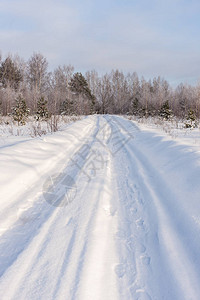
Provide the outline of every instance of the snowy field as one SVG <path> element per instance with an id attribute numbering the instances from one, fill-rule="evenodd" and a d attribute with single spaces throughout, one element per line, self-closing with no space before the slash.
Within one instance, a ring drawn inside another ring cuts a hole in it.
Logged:
<path id="1" fill-rule="evenodd" d="M 33 116 L 29 116 L 27 120 L 25 125 L 21 126 L 18 126 L 16 121 L 13 121 L 13 118 L 9 116 L 0 116 L 0 138 L 1 144 L 3 140 L 3 136 L 5 138 L 9 137 L 18 136 L 35 137 L 45 135 L 49 133 L 52 133 L 59 130 L 63 130 L 66 126 L 67 125 L 83 118 L 82 116 L 63 116 L 59 115 L 57 116 L 53 116 L 48 119 L 48 121 L 36 121 L 36 120 Z"/>
<path id="2" fill-rule="evenodd" d="M 0 126 L 0 187 L 1 191 L 0 206 L 0 300 L 7 300 L 80 300 L 200 300 L 200 132 L 199 128 L 191 130 L 167 122 L 163 125 L 153 122 L 137 122 L 124 117 L 94 115 L 82 119 L 68 125 L 64 124 L 58 132 L 52 134 L 47 130 L 46 134 L 31 135 L 26 126 L 21 133 L 14 127 L 12 132 L 8 133 L 6 125 Z"/>

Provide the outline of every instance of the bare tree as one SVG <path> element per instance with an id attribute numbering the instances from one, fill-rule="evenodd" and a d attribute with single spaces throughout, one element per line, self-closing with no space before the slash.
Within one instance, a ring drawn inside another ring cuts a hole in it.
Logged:
<path id="1" fill-rule="evenodd" d="M 69 85 L 69 83 L 72 77 L 74 71 L 74 67 L 70 65 L 64 65 L 63 67 L 59 66 L 53 73 L 51 79 L 50 90 L 50 100 L 52 104 L 53 108 L 52 114 L 54 112 L 59 113 L 62 105 L 65 100 L 72 102 L 72 97 Z M 52 106 L 51 109 L 52 111 Z"/>
<path id="2" fill-rule="evenodd" d="M 28 85 L 32 93 L 33 106 L 33 110 L 36 111 L 37 107 L 37 102 L 40 96 L 47 91 L 47 85 L 49 77 L 49 75 L 47 71 L 48 65 L 48 63 L 46 59 L 42 54 L 38 53 L 34 53 L 27 63 L 27 69 L 26 76 Z"/>
<path id="3" fill-rule="evenodd" d="M 11 113 L 14 100 L 21 94 L 30 109 L 31 114 L 37 113 L 37 101 L 43 97 L 47 100 L 48 110 L 52 116 L 51 120 L 55 126 L 57 121 L 56 116 L 61 113 L 66 114 L 89 114 L 97 112 L 104 114 L 124 114 L 128 113 L 140 116 L 158 115 L 165 108 L 169 106 L 169 110 L 175 115 L 180 118 L 186 118 L 190 110 L 194 111 L 195 115 L 200 117 L 200 84 L 193 86 L 185 84 L 180 84 L 176 89 L 172 88 L 166 80 L 158 76 L 152 80 L 147 80 L 143 77 L 139 78 L 136 72 L 125 74 L 121 71 L 117 70 L 113 70 L 109 73 L 99 76 L 95 70 L 86 72 L 84 77 L 81 73 L 74 73 L 74 68 L 70 65 L 65 65 L 57 67 L 52 73 L 48 73 L 48 63 L 46 58 L 40 53 L 34 53 L 27 62 L 17 55 L 13 56 L 9 55 L 3 60 L 0 52 L 0 94 L 1 112 L 5 115 Z"/>

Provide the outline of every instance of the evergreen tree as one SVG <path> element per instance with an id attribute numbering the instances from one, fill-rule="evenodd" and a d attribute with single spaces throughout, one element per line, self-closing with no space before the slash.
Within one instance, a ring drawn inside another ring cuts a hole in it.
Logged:
<path id="1" fill-rule="evenodd" d="M 91 93 L 87 82 L 85 78 L 81 73 L 77 72 L 78 73 L 75 73 L 71 79 L 71 80 L 69 84 L 71 91 L 77 94 L 82 94 L 89 95 Z"/>
<path id="2" fill-rule="evenodd" d="M 0 81 L 1 85 L 5 88 L 8 86 L 9 86 L 15 89 L 15 90 L 18 89 L 19 85 L 23 78 L 23 77 L 20 71 L 9 56 L 3 61 L 1 62 L 0 69 Z"/>
<path id="3" fill-rule="evenodd" d="M 43 98 L 45 97 L 42 97 L 38 100 L 37 105 L 36 119 L 37 121 L 40 120 L 47 120 L 49 118 L 49 114 L 47 106 L 47 101 Z"/>
<path id="4" fill-rule="evenodd" d="M 143 117 L 145 114 L 145 110 L 142 106 L 142 105 L 138 99 L 138 97 L 135 97 L 132 102 L 131 107 L 131 113 L 136 116 L 141 117 Z"/>
<path id="5" fill-rule="evenodd" d="M 67 98 L 67 99 L 62 102 L 60 108 L 60 114 L 63 115 L 70 115 L 74 113 L 73 108 L 73 101 Z"/>
<path id="6" fill-rule="evenodd" d="M 95 112 L 96 100 L 95 96 L 91 94 L 91 96 L 90 101 L 91 99 L 90 104 L 90 114 L 94 114 Z"/>
<path id="7" fill-rule="evenodd" d="M 16 104 L 13 108 L 12 114 L 14 121 L 16 121 L 18 122 L 18 126 L 21 125 L 25 125 L 27 117 L 28 117 L 30 111 L 29 110 L 27 107 L 26 103 L 24 99 L 20 94 L 19 96 L 16 100 Z"/>
<path id="8" fill-rule="evenodd" d="M 80 95 L 81 96 L 86 100 L 88 100 L 90 109 L 90 113 L 94 113 L 96 100 L 90 89 L 87 81 L 83 75 L 80 73 L 78 72 L 74 74 L 69 84 L 70 89 L 72 92 L 73 93 L 78 96 Z"/>
<path id="9" fill-rule="evenodd" d="M 139 101 L 137 97 L 136 96 L 132 102 L 132 107 L 131 108 L 133 115 L 138 115 L 139 111 Z"/>
<path id="10" fill-rule="evenodd" d="M 172 114 L 172 110 L 171 112 L 169 105 L 169 101 L 167 101 L 169 100 L 165 101 L 161 108 L 159 112 L 159 114 L 163 119 L 168 120 L 169 120 Z"/>
<path id="11" fill-rule="evenodd" d="M 151 103 L 149 103 L 148 108 L 149 109 L 145 110 L 145 116 L 148 117 L 152 117 L 156 116 L 157 112 L 155 106 Z"/>
<path id="12" fill-rule="evenodd" d="M 196 120 L 195 112 L 191 109 L 188 111 L 187 122 L 185 123 L 185 127 L 188 128 L 195 128 L 197 127 Z"/>

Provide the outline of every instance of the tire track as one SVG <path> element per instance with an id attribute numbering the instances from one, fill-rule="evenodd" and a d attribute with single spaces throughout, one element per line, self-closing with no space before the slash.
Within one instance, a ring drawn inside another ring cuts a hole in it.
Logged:
<path id="1" fill-rule="evenodd" d="M 147 288 L 148 295 L 147 299 L 154 299 L 158 296 L 158 299 L 198 299 L 199 292 L 199 287 L 198 283 L 200 278 L 198 271 L 190 258 L 192 251 L 185 245 L 183 237 L 174 223 L 173 214 L 166 206 L 168 202 L 168 198 L 172 199 L 176 199 L 176 195 L 170 189 L 166 181 L 163 180 L 159 171 L 155 169 L 138 147 L 137 144 L 132 141 L 124 146 L 124 161 L 123 165 L 128 166 L 135 165 L 134 171 L 129 168 L 126 172 L 128 178 L 119 184 L 124 185 L 120 190 L 124 192 L 130 187 L 132 177 L 132 183 L 136 183 L 135 187 L 142 195 L 143 199 L 141 203 L 143 207 L 143 212 L 140 208 L 141 216 L 135 221 L 136 227 L 143 229 L 146 222 L 147 233 L 146 242 L 144 245 L 148 252 L 144 255 L 140 256 L 144 264 L 151 267 L 151 268 L 145 277 L 145 270 L 138 264 L 137 273 L 141 268 L 141 275 L 145 279 L 142 285 L 142 290 L 138 284 L 141 280 L 141 276 L 137 276 L 137 284 L 134 288 L 134 297 L 137 297 L 137 291 L 144 290 L 143 286 Z M 151 287 L 158 285 L 158 281 L 160 286 L 157 290 L 151 291 Z M 125 212 L 123 216 L 130 215 L 130 206 L 129 211 Z M 130 203 L 128 194 L 126 195 L 127 203 Z M 150 256 L 154 253 L 157 253 L 157 258 Z M 126 134 L 123 128 L 120 128 L 122 134 Z M 133 232 L 137 232 L 138 229 L 132 227 Z M 161 292 L 168 290 L 167 296 Z M 136 240 L 140 240 L 140 236 L 136 236 Z M 136 257 L 136 265 L 140 258 Z M 134 195 L 136 191 L 132 190 L 131 194 Z M 119 182 L 123 176 L 119 176 Z M 119 172 L 119 165 L 116 171 Z M 131 220 L 134 222 L 134 215 Z M 152 281 L 153 275 L 152 270 L 154 273 L 154 278 Z M 166 274 L 164 279 L 162 274 Z"/>
<path id="2" fill-rule="evenodd" d="M 1 236 L 0 245 L 1 260 L 0 261 L 0 278 L 7 269 L 7 268 L 11 266 L 20 254 L 26 249 L 33 238 L 37 235 L 44 223 L 46 223 L 56 209 L 45 202 L 42 195 L 38 198 L 37 196 L 32 206 L 23 213 L 17 216 L 20 218 Z M 81 171 L 82 170 L 72 168 L 68 173 L 76 179 Z M 22 199 L 28 199 L 25 197 L 35 192 L 33 189 L 29 194 L 21 195 Z M 93 136 L 95 137 L 98 131 L 98 118 L 97 121 L 97 128 L 95 127 Z M 26 220 L 26 214 L 30 218 L 25 222 L 20 222 Z M 69 166 L 67 165 L 65 172 L 69 169 Z M 74 153 L 74 157 L 75 156 L 79 150 Z M 84 158 L 87 159 L 88 152 Z M 82 140 L 81 145 L 79 149 L 82 147 Z M 92 143 L 93 139 L 89 142 Z M 84 160 L 82 166 L 82 168 L 84 164 Z M 32 219 L 30 219 L 31 215 Z"/>

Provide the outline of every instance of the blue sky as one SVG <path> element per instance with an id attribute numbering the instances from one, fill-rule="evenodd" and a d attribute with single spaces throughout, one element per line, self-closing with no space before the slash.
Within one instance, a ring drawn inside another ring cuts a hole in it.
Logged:
<path id="1" fill-rule="evenodd" d="M 93 0 L 39 0 L 0 0 L 0 50 L 4 56 L 9 53 L 17 53 L 26 59 L 30 57 L 34 51 L 42 53 L 48 59 L 50 70 L 59 65 L 68 64 L 74 65 L 77 71 L 83 71 L 94 69 L 101 73 L 117 68 L 126 72 L 136 72 L 146 78 L 152 78 L 159 75 L 169 80 L 172 85 L 176 85 L 181 82 L 186 82 L 190 84 L 196 84 L 200 78 L 200 1 L 194 0 L 159 0 L 114 0 L 103 0 L 99 1 Z"/>

